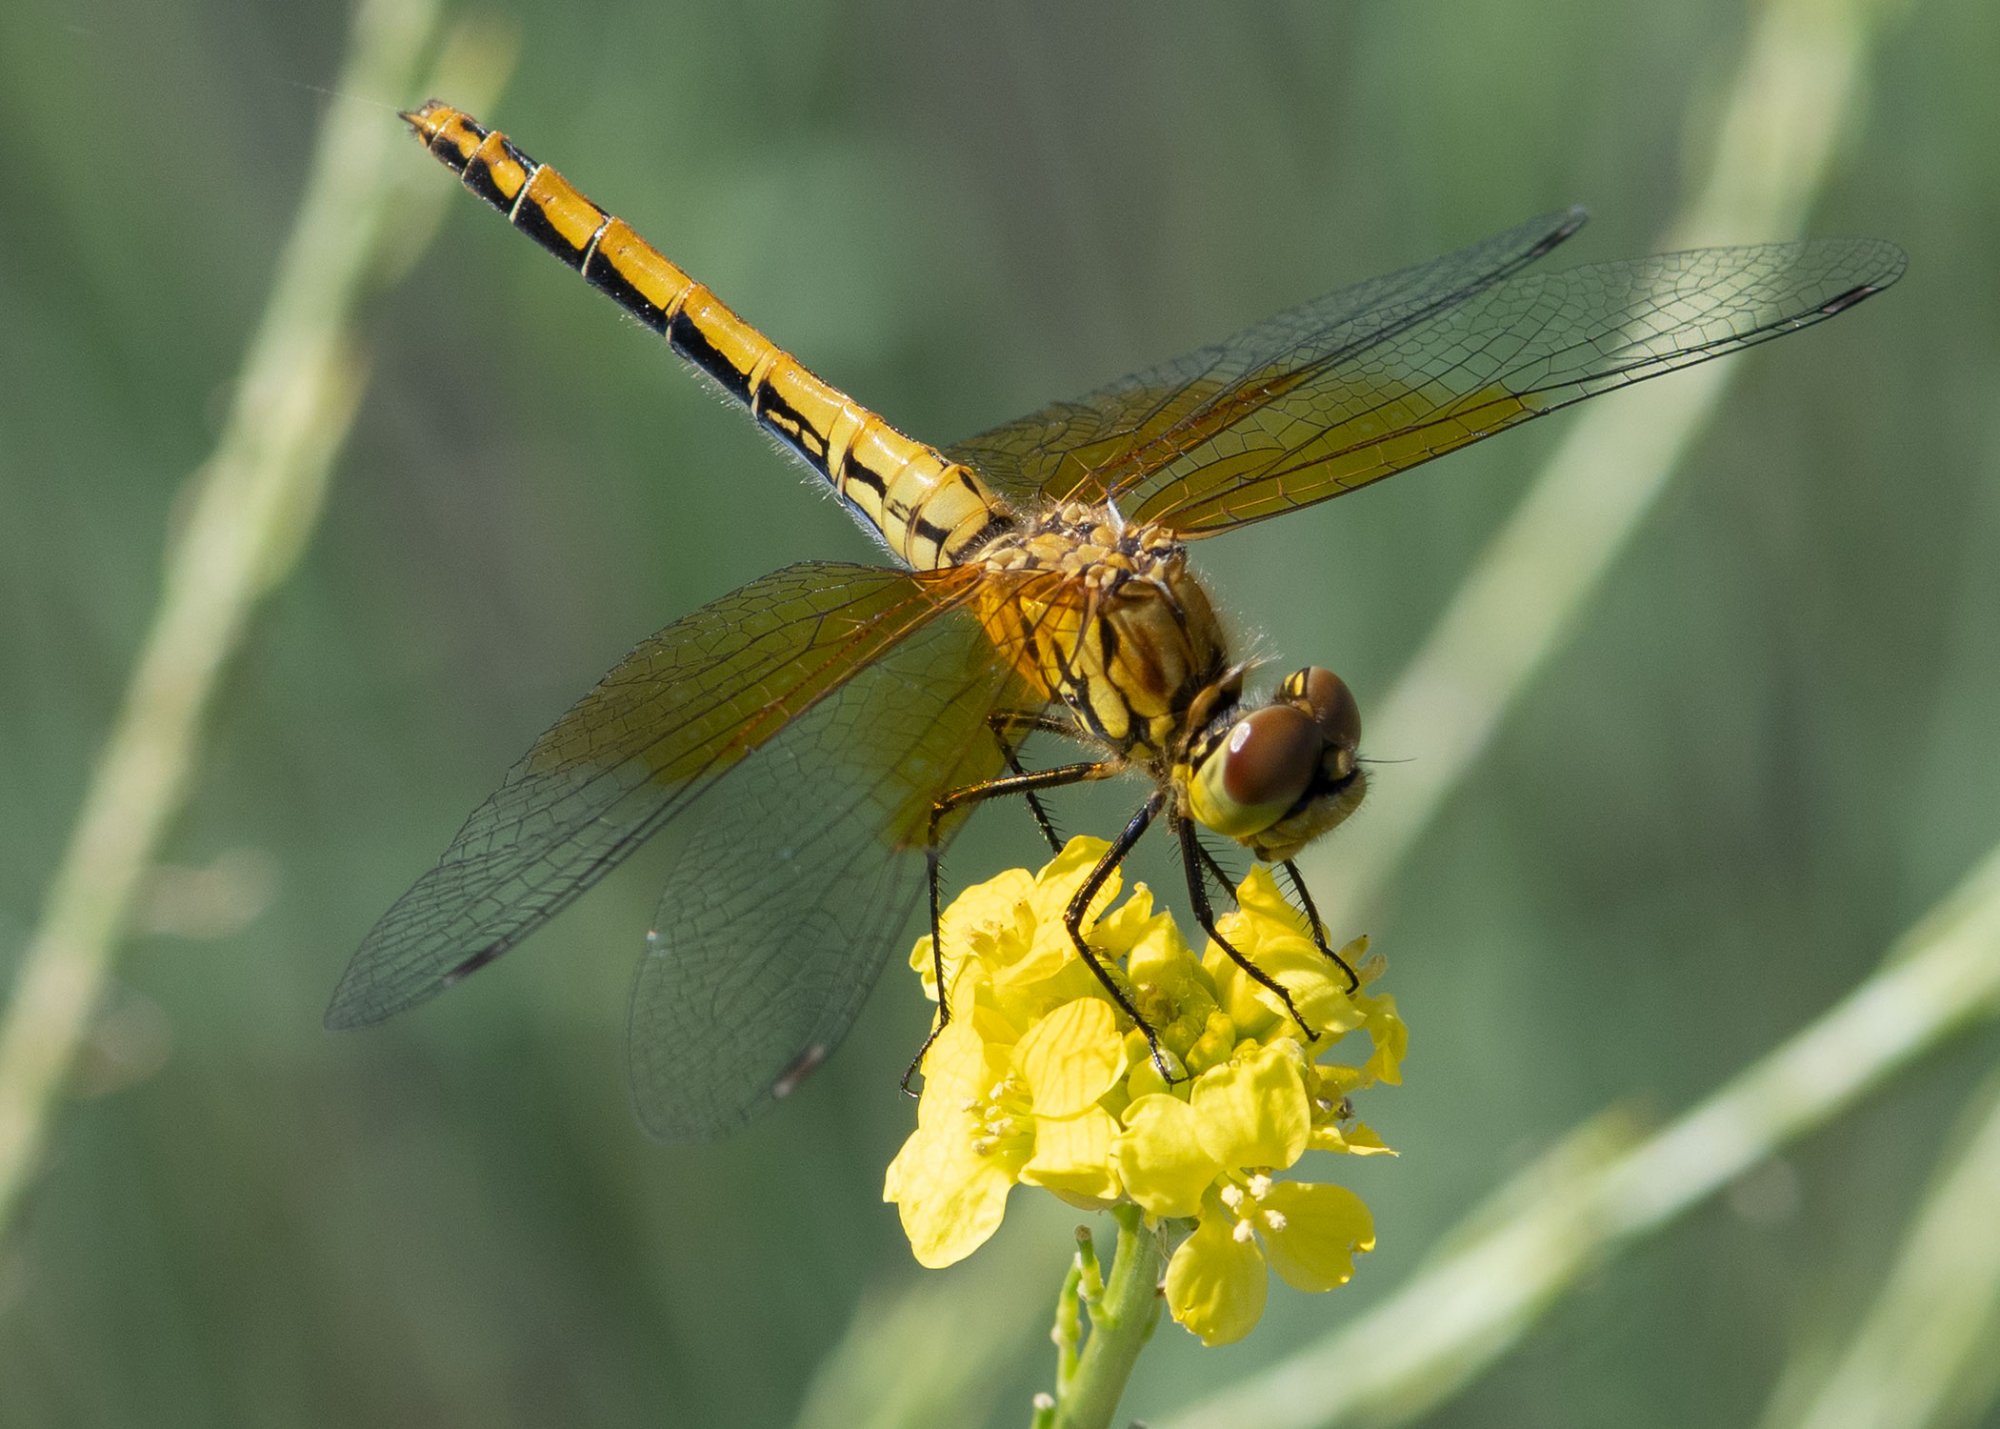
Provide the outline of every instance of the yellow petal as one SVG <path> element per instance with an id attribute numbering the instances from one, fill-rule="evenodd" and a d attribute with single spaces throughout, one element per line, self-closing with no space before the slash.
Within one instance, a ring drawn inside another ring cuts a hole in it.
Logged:
<path id="1" fill-rule="evenodd" d="M 1032 1108 L 1038 1117 L 1072 1117 L 1092 1105 L 1116 1084 L 1125 1069 L 1125 1050 L 1111 1003 L 1097 998 L 1085 998 L 1059 1005 L 1031 1027 L 1013 1050 L 1013 1064 L 1030 1090 Z"/>
<path id="2" fill-rule="evenodd" d="M 1107 1201 L 1119 1194 L 1119 1183 L 1112 1156 L 1116 1124 L 1109 1114 L 1093 1106 L 1082 1115 L 1061 1119 L 1036 1118 L 1034 1154 L 1020 1172 L 1020 1180 L 1069 1195 Z"/>
<path id="3" fill-rule="evenodd" d="M 1203 1217 L 1195 1232 L 1177 1248 L 1169 1262 L 1165 1284 L 1167 1302 L 1173 1318 L 1211 1346 L 1234 1342 L 1247 1334 L 1260 1318 L 1268 1292 L 1268 1280 L 1263 1257 L 1253 1240 L 1235 1238 L 1232 1221 L 1219 1211 Z"/>
<path id="4" fill-rule="evenodd" d="M 1343 1186 L 1287 1182 L 1276 1185 L 1260 1198 L 1251 1218 L 1273 1270 L 1292 1287 L 1309 1293 L 1326 1291 L 1345 1283 L 1353 1274 L 1353 1254 L 1374 1249 L 1373 1219 L 1361 1199 Z"/>
<path id="5" fill-rule="evenodd" d="M 1040 1008 L 1024 1008 L 1005 985 L 995 983 L 984 965 L 974 963 L 955 987 L 952 1005 L 954 1024 L 962 1018 L 991 1049 L 1011 1048 L 1040 1013 Z"/>
<path id="6" fill-rule="evenodd" d="M 1015 975 L 1019 968 L 1004 970 L 998 977 L 980 985 L 981 1010 L 979 1025 L 990 1043 L 1017 1044 L 1032 1025 L 1062 1004 L 1083 999 L 1105 1000 L 1105 988 L 1073 954 L 1049 976 L 1021 977 Z M 1020 966 L 1027 967 L 1037 959 L 1028 959 Z"/>
<path id="7" fill-rule="evenodd" d="M 1252 964 L 1283 987 L 1311 1032 L 1330 1041 L 1362 1024 L 1363 1016 L 1346 993 L 1346 975 L 1307 938 L 1289 933 L 1243 936 L 1224 927 L 1224 934 Z M 1201 964 L 1216 986 L 1218 1000 L 1245 1035 L 1260 1038 L 1275 1034 L 1304 1035 L 1278 995 L 1250 976 L 1216 944 L 1210 943 Z"/>
<path id="8" fill-rule="evenodd" d="M 1205 1151 L 1225 1168 L 1290 1167 L 1306 1149 L 1311 1129 L 1311 1110 L 1304 1083 L 1301 1060 L 1296 1044 L 1282 1039 L 1239 1060 L 1200 1074 L 1190 1094 L 1190 1104 L 1197 1117 L 1198 1133 Z"/>
<path id="9" fill-rule="evenodd" d="M 1124 1111 L 1125 1129 L 1118 1142 L 1117 1158 L 1126 1194 L 1151 1216 L 1166 1218 L 1198 1215 L 1203 1195 L 1224 1168 L 1202 1148 L 1193 1108 L 1170 1094 L 1154 1094 L 1136 1098 Z"/>
<path id="10" fill-rule="evenodd" d="M 1332 1038 L 1360 1026 L 1363 1016 L 1347 993 L 1348 978 L 1336 962 L 1321 951 L 1303 914 L 1283 896 L 1267 868 L 1254 867 L 1238 889 L 1238 908 L 1220 918 L 1217 929 L 1236 951 L 1287 989 L 1294 1007 L 1316 1036 Z M 1262 1039 L 1296 1025 L 1282 999 L 1246 973 L 1212 940 L 1203 952 L 1202 965 L 1216 984 L 1218 1001 L 1247 1036 Z M 1341 952 L 1351 968 L 1366 949 L 1366 938 L 1349 943 Z"/>
<path id="11" fill-rule="evenodd" d="M 925 934 L 918 939 L 909 958 L 910 967 L 918 973 L 924 994 L 931 1001 L 938 1002 L 938 988 L 933 951 L 934 943 L 931 935 Z"/>
<path id="12" fill-rule="evenodd" d="M 1393 996 L 1382 995 L 1366 1021 L 1367 1030 L 1374 1043 L 1374 1049 L 1364 1070 L 1379 1081 L 1392 1085 L 1400 1085 L 1400 1065 L 1408 1051 L 1408 1028 L 1399 1016 Z"/>
<path id="13" fill-rule="evenodd" d="M 885 1179 L 884 1199 L 897 1203 L 901 1222 L 917 1261 L 928 1268 L 942 1268 L 964 1258 L 986 1241 L 1001 1223 L 1013 1176 L 1002 1159 L 978 1155 L 966 1139 L 921 1129 L 908 1140 L 892 1162 Z"/>
<path id="14" fill-rule="evenodd" d="M 946 956 L 946 987 L 954 989 L 969 964 L 989 960 L 996 942 L 1017 924 L 1020 907 L 1033 890 L 1033 878 L 1025 869 L 1010 869 L 962 891 L 942 912 L 940 921 Z M 923 981 L 926 994 L 936 1001 L 937 990 L 930 937 L 924 936 L 913 950 L 910 962 Z"/>
<path id="15" fill-rule="evenodd" d="M 1351 1093 L 1373 1084 L 1373 1080 L 1358 1068 L 1338 1063 L 1315 1063 L 1309 1074 L 1315 1084 L 1315 1095 L 1330 1102 L 1337 1101 Z"/>
<path id="16" fill-rule="evenodd" d="M 1279 888 L 1268 866 L 1255 863 L 1238 887 L 1236 901 L 1242 915 L 1270 926 L 1273 932 L 1296 934 L 1310 941 L 1311 933 L 1303 914 L 1291 904 Z"/>
<path id="17" fill-rule="evenodd" d="M 1033 876 L 1036 899 L 1059 916 L 1071 898 L 1110 848 L 1109 840 L 1079 834 L 1069 839 L 1060 853 Z M 1118 874 L 1104 886 L 1115 889 Z"/>
<path id="18" fill-rule="evenodd" d="M 1071 839 L 1060 854 L 1036 875 L 1030 901 L 1037 924 L 1036 935 L 1038 951 L 1044 940 L 1074 956 L 1063 920 L 1069 904 L 1108 849 L 1108 841 L 1080 835 Z M 1099 888 L 1084 918 L 1085 930 L 1116 900 L 1122 885 L 1121 875 L 1115 869 Z"/>
<path id="19" fill-rule="evenodd" d="M 1035 878 L 1024 869 L 1011 868 L 964 890 L 945 909 L 940 918 L 948 954 L 979 941 L 1003 935 L 1015 925 L 1020 904 L 1032 896 Z"/>
<path id="20" fill-rule="evenodd" d="M 1116 908 L 1104 914 L 1089 930 L 1090 944 L 1110 958 L 1123 959 L 1134 945 L 1151 930 L 1151 926 L 1163 922 L 1171 927 L 1171 914 L 1154 912 L 1151 890 L 1143 883 L 1135 883 L 1128 898 Z"/>
<path id="21" fill-rule="evenodd" d="M 919 1126 L 930 1126 L 946 1118 L 962 1115 L 966 1102 L 984 1099 L 1006 1072 L 1005 1062 L 991 1053 L 969 1019 L 959 1016 L 939 1034 L 923 1057 L 922 1070 L 924 1079 L 918 1110 Z"/>
<path id="22" fill-rule="evenodd" d="M 1217 1008 L 1208 1014 L 1201 1029 L 1188 1046 L 1186 1060 L 1190 1068 L 1198 1073 L 1226 1064 L 1235 1056 L 1243 1040 L 1233 1020 Z"/>
<path id="23" fill-rule="evenodd" d="M 1311 1139 L 1312 1149 L 1364 1156 L 1398 1154 L 1384 1143 L 1377 1132 L 1363 1123 L 1356 1122 L 1345 1128 L 1332 1122 L 1315 1127 Z"/>
<path id="24" fill-rule="evenodd" d="M 1011 949 L 1012 956 L 1004 971 L 1004 981 L 1011 986 L 1035 984 L 1059 975 L 1067 965 L 1076 964 L 1080 959 L 1061 919 L 1045 920 L 1037 917 L 1027 920 L 1023 935 Z"/>
<path id="25" fill-rule="evenodd" d="M 1148 1095 L 1168 1093 L 1171 1089 L 1155 1063 L 1141 1033 L 1135 1028 L 1126 1033 L 1127 1072 L 1125 1086 L 1130 1099 L 1134 1101 Z M 1182 1082 L 1181 1100 L 1185 1097 L 1186 1087 Z"/>

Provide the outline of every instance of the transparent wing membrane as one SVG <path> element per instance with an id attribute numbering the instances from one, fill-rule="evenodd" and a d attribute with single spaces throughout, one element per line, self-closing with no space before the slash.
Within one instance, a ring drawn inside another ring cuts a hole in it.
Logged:
<path id="1" fill-rule="evenodd" d="M 974 619 L 956 612 L 930 623 L 801 717 L 725 779 L 691 814 L 691 836 L 666 886 L 636 982 L 629 1039 L 635 1100 L 652 1132 L 670 1139 L 709 1137 L 743 1122 L 817 1066 L 845 1035 L 892 948 L 899 946 L 926 880 L 925 840 L 931 803 L 943 791 L 992 777 L 1002 753 L 986 722 L 990 712 L 1027 696 Z"/>
<path id="2" fill-rule="evenodd" d="M 1186 450 L 1257 398 L 1255 381 L 1317 363 L 1332 364 L 1431 314 L 1449 308 L 1514 273 L 1576 232 L 1586 218 L 1581 208 L 1539 216 L 1506 232 L 1419 265 L 1343 287 L 1310 303 L 1282 313 L 1229 338 L 1069 401 L 1058 402 L 946 449 L 948 455 L 977 469 L 998 491 L 1020 502 L 1040 497 L 1102 500 L 1119 471 L 1149 469 Z"/>
<path id="3" fill-rule="evenodd" d="M 351 961 L 325 1018 L 333 1028 L 375 1022 L 422 1000 L 504 952 L 583 892 L 753 752 L 966 596 L 968 571 L 928 575 L 854 565 L 804 564 L 782 569 L 698 610 L 640 645 L 535 743 L 494 794 L 472 814 L 441 858 L 380 920 Z M 808 780 L 794 795 L 799 806 L 817 799 Z M 859 720 L 852 700 L 840 704 L 849 721 Z"/>
<path id="4" fill-rule="evenodd" d="M 1174 362 L 988 432 L 951 450 L 1017 501 L 1032 493 L 1094 502 L 1114 498 L 1128 517 L 1160 523 L 1188 537 L 1212 534 L 1337 496 L 1576 401 L 1810 326 L 1896 281 L 1905 257 L 1894 245 L 1874 240 L 1837 240 L 1701 250 L 1545 273 L 1520 271 L 1576 230 L 1581 213 L 1547 216 L 1427 264 L 1347 288 Z"/>
<path id="5" fill-rule="evenodd" d="M 1365 351 L 1330 365 L 1314 357 L 1292 374 L 1254 378 L 1252 387 L 1277 392 L 1219 433 L 1153 470 L 1124 467 L 1112 483 L 1128 513 L 1191 536 L 1215 533 L 1343 494 L 1577 401 L 1736 351 L 1819 322 L 1895 281 L 1904 267 L 1902 251 L 1882 242 L 1856 239 L 1712 249 L 1518 276 L 1388 336 Z"/>

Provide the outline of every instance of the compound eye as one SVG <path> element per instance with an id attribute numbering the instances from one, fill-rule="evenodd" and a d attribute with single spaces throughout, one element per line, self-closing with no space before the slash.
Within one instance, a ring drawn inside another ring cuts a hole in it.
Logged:
<path id="1" fill-rule="evenodd" d="M 1233 725 L 1225 742 L 1198 770 L 1191 792 L 1196 819 L 1224 836 L 1239 837 L 1262 830 L 1283 817 L 1306 791 L 1319 760 L 1324 738 L 1314 718 L 1296 705 L 1276 704 L 1250 712 Z"/>
<path id="2" fill-rule="evenodd" d="M 1358 747 L 1361 736 L 1361 721 L 1357 702 L 1347 683 L 1331 671 L 1321 667 L 1306 667 L 1285 682 L 1285 692 L 1305 701 L 1329 745 L 1349 751 Z"/>

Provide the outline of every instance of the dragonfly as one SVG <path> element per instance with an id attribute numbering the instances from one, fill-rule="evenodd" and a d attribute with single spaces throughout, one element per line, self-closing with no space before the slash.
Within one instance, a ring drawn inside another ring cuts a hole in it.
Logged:
<path id="1" fill-rule="evenodd" d="M 702 607 L 642 642 L 542 735 L 354 954 L 325 1017 L 331 1028 L 371 1024 L 412 1007 L 500 957 L 671 824 L 686 829 L 643 951 L 628 1016 L 632 1087 L 641 1121 L 660 1138 L 696 1140 L 733 1128 L 794 1090 L 840 1043 L 927 886 L 933 955 L 941 975 L 940 853 L 980 804 L 1023 798 L 1045 838 L 1059 846 L 1042 797 L 1064 787 L 1123 776 L 1150 787 L 1067 906 L 1070 940 L 1159 1058 L 1155 1031 L 1088 945 L 1085 910 L 1142 836 L 1159 823 L 1177 844 L 1192 909 L 1205 933 L 1290 1008 L 1284 989 L 1219 934 L 1210 884 L 1230 888 L 1205 834 L 1283 868 L 1326 957 L 1339 964 L 1293 859 L 1355 810 L 1367 789 L 1356 696 L 1331 670 L 1310 665 L 1256 694 L 1188 554 L 1189 543 L 1318 504 L 1582 400 L 1815 325 L 1883 290 L 1902 274 L 1904 253 L 1879 239 L 1820 240 L 1706 249 L 1550 271 L 1532 266 L 1580 229 L 1582 209 L 1553 212 L 1431 261 L 1342 288 L 1172 361 L 941 448 L 911 438 L 814 374 L 559 174 L 460 110 L 435 99 L 402 116 L 424 148 L 522 231 L 653 332 L 800 460 L 886 553 L 886 564 L 810 562 L 786 566 Z M 1077 758 L 1030 770 L 1020 751 L 1037 734 L 1062 739 Z M 931 1036 L 952 1016 L 941 999 Z"/>

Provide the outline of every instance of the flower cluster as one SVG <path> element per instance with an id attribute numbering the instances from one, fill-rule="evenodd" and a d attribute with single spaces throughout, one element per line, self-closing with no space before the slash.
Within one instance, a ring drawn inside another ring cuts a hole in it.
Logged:
<path id="1" fill-rule="evenodd" d="M 1396 1083 L 1407 1034 L 1390 997 L 1365 991 L 1382 969 L 1359 938 L 1342 950 L 1364 983 L 1350 996 L 1345 975 L 1320 952 L 1304 919 L 1259 866 L 1240 885 L 1236 909 L 1217 920 L 1221 936 L 1284 987 L 1315 1037 L 1310 1041 L 1279 1000 L 1211 943 L 1198 959 L 1142 883 L 1121 903 L 1116 875 L 1101 890 L 1084 923 L 1088 943 L 1157 1035 L 1171 1077 L 1162 1075 L 1143 1036 L 1072 947 L 1062 915 L 1107 845 L 1077 837 L 1038 875 L 1016 868 L 962 893 L 941 916 L 951 1020 L 927 1051 L 917 1128 L 888 1168 L 884 1198 L 896 1203 L 917 1260 L 935 1268 L 963 1259 L 995 1232 L 1015 1184 L 1041 1186 L 1081 1209 L 1135 1202 L 1151 1221 L 1185 1233 L 1166 1268 L 1166 1298 L 1174 1319 L 1212 1345 L 1242 1338 L 1262 1315 L 1269 1268 L 1299 1290 L 1327 1291 L 1351 1277 L 1354 1253 L 1373 1249 L 1372 1219 L 1358 1196 L 1338 1185 L 1274 1179 L 1312 1149 L 1368 1156 L 1389 1150 L 1352 1112 L 1350 1094 L 1378 1082 Z M 1355 1066 L 1318 1059 L 1351 1031 L 1365 1035 L 1369 1054 Z M 936 1001 L 931 938 L 922 938 L 910 960 Z"/>

